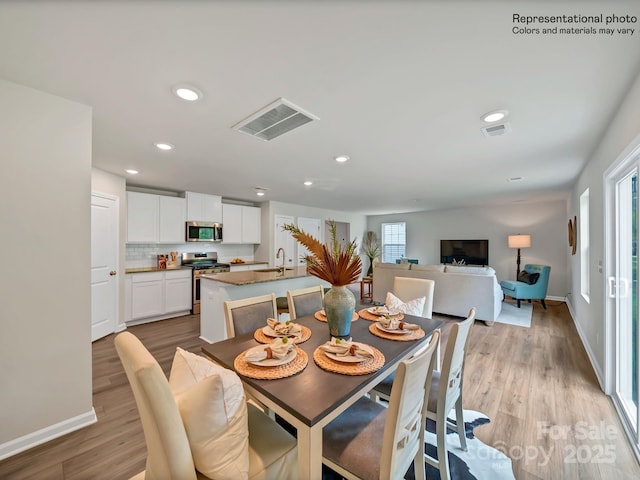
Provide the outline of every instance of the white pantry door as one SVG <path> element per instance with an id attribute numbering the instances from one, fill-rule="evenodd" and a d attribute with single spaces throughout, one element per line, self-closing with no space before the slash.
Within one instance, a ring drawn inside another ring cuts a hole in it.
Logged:
<path id="1" fill-rule="evenodd" d="M 117 263 L 118 241 L 118 198 L 106 195 L 93 193 L 91 197 L 91 301 L 92 305 L 91 334 L 92 342 L 115 331 L 116 327 L 117 297 Z"/>
<path id="2" fill-rule="evenodd" d="M 295 246 L 296 242 L 289 232 L 281 230 L 285 224 L 293 224 L 294 220 L 293 216 L 281 215 L 274 215 L 275 233 L 275 251 L 273 252 L 274 264 L 277 267 L 281 265 L 282 257 L 278 259 L 275 257 L 280 247 L 284 249 L 286 259 L 285 264 L 286 267 L 293 267 L 294 265 L 293 258 L 295 254 Z"/>
<path id="3" fill-rule="evenodd" d="M 297 226 L 301 229 L 315 238 L 322 243 L 323 241 L 321 237 L 321 220 L 312 218 L 298 217 Z M 298 244 L 298 248 L 297 263 L 300 266 L 305 266 L 306 264 L 303 258 L 309 254 L 308 249 L 303 244 Z"/>

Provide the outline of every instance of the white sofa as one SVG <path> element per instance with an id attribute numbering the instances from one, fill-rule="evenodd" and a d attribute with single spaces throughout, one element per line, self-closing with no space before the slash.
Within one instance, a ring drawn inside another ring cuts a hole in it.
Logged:
<path id="1" fill-rule="evenodd" d="M 422 278 L 434 280 L 435 284 L 433 303 L 433 312 L 450 315 L 465 317 L 471 307 L 476 307 L 476 319 L 483 320 L 488 325 L 492 325 L 500 313 L 502 306 L 503 294 L 493 268 L 489 267 L 462 266 L 452 265 L 429 265 L 407 264 L 376 263 L 373 270 L 373 302 L 385 303 L 387 292 L 392 291 L 393 279 L 397 276 L 415 278 Z"/>

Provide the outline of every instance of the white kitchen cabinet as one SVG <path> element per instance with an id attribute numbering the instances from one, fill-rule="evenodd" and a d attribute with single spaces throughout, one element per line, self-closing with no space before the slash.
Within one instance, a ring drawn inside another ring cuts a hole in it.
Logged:
<path id="1" fill-rule="evenodd" d="M 151 272 L 147 273 L 138 273 L 133 276 L 131 284 L 131 319 L 134 320 L 160 315 L 164 313 L 163 297 L 164 295 L 164 274 L 161 272 Z"/>
<path id="2" fill-rule="evenodd" d="M 222 202 L 221 196 L 212 195 L 193 192 L 186 192 L 187 208 L 187 221 L 200 221 L 218 223 L 222 223 L 223 219 Z"/>
<path id="3" fill-rule="evenodd" d="M 248 244 L 250 243 L 257 244 L 261 243 L 261 209 L 258 207 L 254 207 L 230 204 L 223 204 L 223 243 L 241 243 Z"/>
<path id="4" fill-rule="evenodd" d="M 261 209 L 256 207 L 250 207 L 242 206 L 242 242 L 244 243 L 261 244 Z"/>
<path id="5" fill-rule="evenodd" d="M 163 243 L 175 244 L 185 242 L 186 202 L 185 198 L 134 192 L 127 192 L 127 243 L 150 243 L 154 244 Z"/>
<path id="6" fill-rule="evenodd" d="M 165 276 L 164 283 L 164 313 L 170 313 L 188 310 L 192 309 L 192 274 L 191 270 L 185 269 L 180 270 L 170 271 L 163 272 Z"/>
<path id="7" fill-rule="evenodd" d="M 159 206 L 158 195 L 149 194 L 134 192 L 127 192 L 127 243 L 157 243 L 159 236 Z"/>
<path id="8" fill-rule="evenodd" d="M 192 269 L 178 269 L 176 270 L 168 270 L 127 274 L 125 282 L 125 322 L 142 323 L 169 318 L 181 314 L 189 313 L 192 307 Z"/>
<path id="9" fill-rule="evenodd" d="M 180 244 L 185 242 L 185 226 L 187 219 L 187 206 L 186 199 L 180 197 L 158 196 L 159 202 L 159 216 L 158 243 Z"/>

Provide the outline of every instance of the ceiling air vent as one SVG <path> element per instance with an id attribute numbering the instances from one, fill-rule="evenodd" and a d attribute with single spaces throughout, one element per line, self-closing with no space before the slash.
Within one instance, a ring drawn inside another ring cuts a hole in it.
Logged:
<path id="1" fill-rule="evenodd" d="M 509 123 L 499 124 L 491 125 L 486 127 L 482 127 L 481 129 L 483 133 L 486 137 L 502 136 L 510 132 L 511 130 Z"/>
<path id="2" fill-rule="evenodd" d="M 279 99 L 231 127 L 235 129 L 266 141 L 269 141 L 294 129 L 319 118 L 305 111 L 299 107 L 283 98 Z"/>

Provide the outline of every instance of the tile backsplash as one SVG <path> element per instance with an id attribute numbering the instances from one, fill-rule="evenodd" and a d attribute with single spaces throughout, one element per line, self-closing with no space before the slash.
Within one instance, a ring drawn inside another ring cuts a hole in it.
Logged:
<path id="1" fill-rule="evenodd" d="M 217 252 L 219 262 L 229 262 L 234 258 L 241 258 L 246 261 L 250 261 L 255 260 L 254 255 L 255 245 L 249 244 L 243 244 L 233 245 L 216 243 L 212 244 L 199 243 L 182 244 L 126 244 L 126 263 L 125 268 L 139 268 L 156 266 L 157 259 L 157 255 L 162 254 L 168 254 L 172 251 L 178 251 L 180 254 L 184 252 Z"/>

